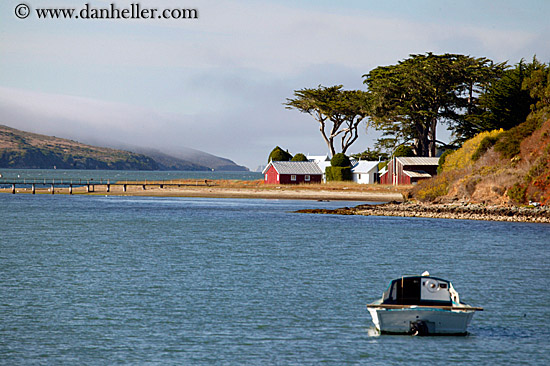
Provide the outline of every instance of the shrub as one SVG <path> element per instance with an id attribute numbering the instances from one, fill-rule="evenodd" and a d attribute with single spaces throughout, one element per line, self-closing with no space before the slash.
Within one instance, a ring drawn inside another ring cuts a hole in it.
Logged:
<path id="1" fill-rule="evenodd" d="M 276 146 L 271 152 L 268 158 L 268 162 L 273 161 L 289 161 L 292 159 L 292 155 L 286 151 L 285 151 L 278 146 Z"/>
<path id="2" fill-rule="evenodd" d="M 510 199 L 514 202 L 520 204 L 525 203 L 526 193 L 527 188 L 522 185 L 518 183 L 515 184 L 509 190 L 508 188 L 507 194 Z"/>
<path id="3" fill-rule="evenodd" d="M 351 163 L 349 159 L 346 155 L 342 153 L 338 153 L 333 156 L 331 160 L 331 166 L 334 167 L 350 167 Z"/>
<path id="4" fill-rule="evenodd" d="M 326 168 L 326 175 L 327 181 L 347 181 L 352 180 L 351 163 L 349 159 L 344 153 L 339 153 L 335 154 L 331 160 L 331 166 Z"/>
<path id="5" fill-rule="evenodd" d="M 541 120 L 535 116 L 530 116 L 527 121 L 503 133 L 495 145 L 495 150 L 499 152 L 504 158 L 511 159 L 518 155 L 520 152 L 520 145 L 523 140 L 534 132 L 538 128 L 540 128 Z"/>
<path id="6" fill-rule="evenodd" d="M 480 144 L 472 155 L 472 160 L 475 161 L 479 160 L 479 158 L 497 142 L 499 138 L 500 134 L 498 135 L 491 135 L 487 136 L 481 140 Z"/>
<path id="7" fill-rule="evenodd" d="M 325 168 L 325 177 L 327 182 L 332 181 L 333 181 L 332 172 L 332 167 L 329 166 Z"/>
<path id="8" fill-rule="evenodd" d="M 413 197 L 422 202 L 433 201 L 438 197 L 445 196 L 448 192 L 450 184 L 448 177 L 445 175 L 438 175 L 433 178 L 421 181 L 418 185 L 413 188 Z"/>
<path id="9" fill-rule="evenodd" d="M 290 160 L 293 161 L 302 161 L 307 162 L 308 160 L 306 156 L 302 153 L 298 153 Z"/>
<path id="10" fill-rule="evenodd" d="M 327 167 L 326 169 L 326 173 L 327 181 L 348 181 L 352 180 L 352 175 L 351 168 L 349 167 Z"/>
<path id="11" fill-rule="evenodd" d="M 443 166 L 445 162 L 447 156 L 454 152 L 456 150 L 446 150 L 440 157 L 438 163 L 437 174 L 441 174 L 443 170 Z"/>

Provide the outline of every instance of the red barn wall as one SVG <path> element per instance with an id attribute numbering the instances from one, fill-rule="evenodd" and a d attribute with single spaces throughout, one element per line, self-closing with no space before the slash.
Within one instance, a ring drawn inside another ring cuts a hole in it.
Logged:
<path id="1" fill-rule="evenodd" d="M 264 176 L 264 183 L 269 184 L 279 184 L 278 176 L 279 174 L 278 173 L 273 166 L 270 166 L 270 167 Z"/>
<path id="2" fill-rule="evenodd" d="M 290 184 L 313 183 L 322 183 L 322 175 L 310 175 L 310 181 L 305 181 L 305 174 L 296 174 L 296 180 L 291 180 L 291 174 L 278 174 L 278 173 L 272 165 L 268 170 L 264 176 L 264 183 L 269 184 Z"/>

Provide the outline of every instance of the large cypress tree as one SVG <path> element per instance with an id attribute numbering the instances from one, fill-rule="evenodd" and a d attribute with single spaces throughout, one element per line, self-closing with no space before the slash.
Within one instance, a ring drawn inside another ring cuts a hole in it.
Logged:
<path id="1" fill-rule="evenodd" d="M 497 75 L 502 67 L 485 58 L 473 58 L 469 56 L 454 54 L 435 55 L 431 53 L 423 55 L 412 55 L 407 59 L 390 66 L 377 67 L 363 77 L 372 98 L 370 102 L 370 115 L 376 127 L 384 132 L 382 139 L 394 146 L 407 142 L 412 143 L 416 156 L 436 156 L 436 131 L 438 123 L 447 123 L 452 130 L 464 120 L 464 116 L 474 112 L 478 102 L 478 96 Z"/>
<path id="2" fill-rule="evenodd" d="M 352 144 L 358 139 L 359 133 L 359 125 L 367 115 L 368 109 L 368 93 L 358 90 L 343 90 L 341 85 L 326 87 L 320 85 L 317 89 L 306 88 L 294 91 L 294 98 L 288 98 L 285 104 L 287 109 L 296 109 L 303 113 L 307 113 L 314 117 L 319 124 L 319 129 L 328 148 L 331 157 L 337 153 L 335 138 L 340 137 L 340 144 L 339 148 L 340 152 L 345 153 Z"/>

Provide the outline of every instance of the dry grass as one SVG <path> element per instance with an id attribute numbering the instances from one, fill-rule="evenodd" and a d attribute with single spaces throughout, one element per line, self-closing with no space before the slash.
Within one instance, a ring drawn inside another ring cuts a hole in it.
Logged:
<path id="1" fill-rule="evenodd" d="M 374 184 L 361 184 L 353 182 L 337 182 L 319 183 L 287 184 L 283 185 L 269 184 L 265 184 L 263 180 L 207 180 L 185 179 L 183 180 L 155 181 L 147 181 L 131 182 L 137 184 L 180 184 L 184 186 L 206 186 L 225 189 L 245 189 L 276 190 L 283 188 L 287 190 L 335 191 L 364 192 L 380 192 L 407 193 L 413 186 L 398 186 Z"/>

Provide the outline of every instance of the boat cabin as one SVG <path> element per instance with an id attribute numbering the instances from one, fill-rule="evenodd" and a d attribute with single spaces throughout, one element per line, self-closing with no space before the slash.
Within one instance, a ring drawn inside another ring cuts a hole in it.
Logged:
<path id="1" fill-rule="evenodd" d="M 428 276 L 411 276 L 392 280 L 388 288 L 384 293 L 382 299 L 382 304 L 411 305 L 431 305 L 452 306 L 454 294 L 456 294 L 450 282 L 439 278 Z"/>

